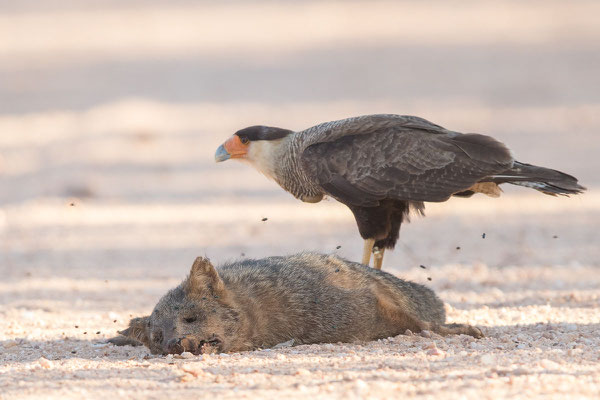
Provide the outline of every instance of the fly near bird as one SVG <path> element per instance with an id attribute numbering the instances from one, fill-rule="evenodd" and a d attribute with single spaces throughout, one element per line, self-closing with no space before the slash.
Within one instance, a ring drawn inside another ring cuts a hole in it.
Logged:
<path id="1" fill-rule="evenodd" d="M 216 150 L 215 159 L 218 163 L 231 158 L 247 161 L 294 196 L 305 202 L 316 203 L 329 195 L 349 207 L 356 220 L 359 232 L 365 241 L 362 263 L 368 265 L 373 252 L 374 268 L 381 269 L 385 249 L 393 249 L 398 239 L 401 225 L 412 211 L 423 214 L 425 202 L 444 202 L 452 196 L 469 197 L 478 192 L 497 198 L 501 191 L 498 184 L 507 183 L 532 188 L 549 195 L 565 195 L 582 193 L 585 189 L 574 177 L 561 172 L 516 161 L 507 147 L 492 137 L 473 133 L 465 134 L 448 130 L 419 117 L 387 114 L 361 116 L 323 123 L 299 132 L 275 127 L 253 126 L 238 131 Z"/>

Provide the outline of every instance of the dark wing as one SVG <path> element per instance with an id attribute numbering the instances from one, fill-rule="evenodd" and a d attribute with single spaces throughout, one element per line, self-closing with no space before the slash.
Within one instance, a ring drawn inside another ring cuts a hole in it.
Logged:
<path id="1" fill-rule="evenodd" d="M 402 200 L 438 202 L 447 200 L 452 194 L 466 190 L 487 176 L 504 171 L 512 165 L 513 159 L 508 149 L 501 143 L 490 137 L 477 134 L 464 134 L 448 131 L 436 125 L 430 124 L 435 128 L 400 125 L 374 127 L 363 132 L 352 131 L 350 135 L 340 135 L 334 140 L 311 144 L 302 152 L 301 159 L 304 170 L 329 194 L 344 203 L 359 206 L 374 206 L 379 204 L 379 200 L 389 198 Z"/>

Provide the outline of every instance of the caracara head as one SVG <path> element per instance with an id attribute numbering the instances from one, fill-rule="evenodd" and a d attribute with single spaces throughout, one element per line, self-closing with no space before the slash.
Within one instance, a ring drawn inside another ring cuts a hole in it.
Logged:
<path id="1" fill-rule="evenodd" d="M 218 148 L 215 155 L 215 161 L 220 162 L 229 159 L 245 159 L 249 161 L 257 161 L 252 159 L 253 156 L 259 156 L 264 154 L 259 154 L 254 150 L 260 147 L 270 147 L 278 145 L 282 139 L 293 133 L 293 131 L 280 128 L 263 126 L 252 126 L 238 131 Z"/>
<path id="2" fill-rule="evenodd" d="M 272 178 L 276 172 L 280 146 L 285 138 L 294 131 L 280 128 L 263 126 L 252 126 L 238 131 L 220 146 L 218 148 L 215 154 L 215 162 L 221 162 L 230 159 L 237 159 L 248 162 L 266 175 Z"/>

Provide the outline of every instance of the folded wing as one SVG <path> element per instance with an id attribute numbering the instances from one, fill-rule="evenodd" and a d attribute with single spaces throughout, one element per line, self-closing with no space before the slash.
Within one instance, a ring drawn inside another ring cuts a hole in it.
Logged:
<path id="1" fill-rule="evenodd" d="M 511 167 L 514 161 L 508 149 L 501 143 L 490 137 L 477 134 L 462 134 L 450 131 L 417 117 L 389 116 L 370 116 L 371 120 L 351 119 L 330 127 L 322 126 L 321 141 L 316 140 L 304 149 L 301 157 L 303 167 L 330 195 L 347 204 L 361 206 L 377 206 L 382 199 L 437 202 L 447 200 L 451 195 L 468 189 L 476 183 L 492 175 L 506 170 Z"/>

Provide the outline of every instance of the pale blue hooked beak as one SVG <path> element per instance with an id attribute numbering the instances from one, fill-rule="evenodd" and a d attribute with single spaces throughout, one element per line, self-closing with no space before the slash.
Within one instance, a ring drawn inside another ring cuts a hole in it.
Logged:
<path id="1" fill-rule="evenodd" d="M 225 145 L 220 145 L 216 151 L 215 156 L 215 161 L 217 162 L 221 162 L 229 159 L 231 156 L 227 151 L 224 146 Z"/>

